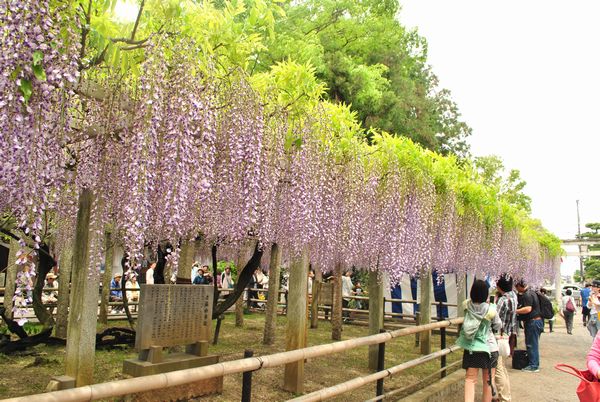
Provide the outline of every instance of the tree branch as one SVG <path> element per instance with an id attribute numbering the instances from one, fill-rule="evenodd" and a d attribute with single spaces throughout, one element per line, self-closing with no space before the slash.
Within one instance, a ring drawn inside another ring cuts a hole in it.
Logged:
<path id="1" fill-rule="evenodd" d="M 131 34 L 130 40 L 133 41 L 134 41 L 136 32 L 138 28 L 142 12 L 143 9 L 145 4 L 145 0 L 142 0 L 140 6 L 136 20 Z"/>
<path id="2" fill-rule="evenodd" d="M 252 278 L 252 276 L 259 265 L 262 257 L 263 251 L 259 249 L 258 241 L 257 243 L 252 256 L 238 276 L 237 282 L 232 293 L 230 293 L 224 301 L 216 306 L 213 310 L 212 319 L 216 319 L 232 306 L 243 293 Z"/>

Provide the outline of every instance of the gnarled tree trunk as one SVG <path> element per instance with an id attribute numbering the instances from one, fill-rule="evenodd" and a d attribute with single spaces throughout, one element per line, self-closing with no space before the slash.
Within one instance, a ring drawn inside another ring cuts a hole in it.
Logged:
<path id="1" fill-rule="evenodd" d="M 32 301 L 34 312 L 39 321 L 43 326 L 44 330 L 53 327 L 55 322 L 52 315 L 44 305 L 42 301 L 42 295 L 45 282 L 46 276 L 57 262 L 48 254 L 49 250 L 48 245 L 42 244 L 41 249 L 47 253 L 39 253 L 38 260 L 38 269 L 34 286 L 32 298 Z"/>
<path id="2" fill-rule="evenodd" d="M 13 300 L 16 287 L 16 277 L 18 268 L 16 264 L 16 254 L 19 249 L 19 245 L 16 239 L 11 238 L 9 245 L 9 253 L 6 274 L 4 298 L 5 316 L 12 320 L 13 316 Z"/>
<path id="3" fill-rule="evenodd" d="M 257 242 L 251 257 L 240 272 L 238 272 L 238 278 L 233 290 L 224 301 L 216 305 L 213 311 L 212 318 L 215 319 L 217 318 L 231 307 L 240 297 L 249 283 L 256 268 L 259 267 L 263 252 L 258 246 Z"/>

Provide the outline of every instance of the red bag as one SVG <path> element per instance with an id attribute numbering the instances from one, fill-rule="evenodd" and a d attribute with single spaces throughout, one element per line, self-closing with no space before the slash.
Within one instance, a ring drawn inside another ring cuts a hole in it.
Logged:
<path id="1" fill-rule="evenodd" d="M 555 368 L 566 373 L 573 375 L 581 380 L 577 388 L 576 392 L 580 402 L 600 402 L 600 381 L 588 370 L 582 371 L 566 364 L 556 364 Z"/>
<path id="2" fill-rule="evenodd" d="M 574 305 L 572 301 L 572 298 L 569 298 L 565 306 L 567 311 L 571 312 L 575 312 L 576 310 Z"/>

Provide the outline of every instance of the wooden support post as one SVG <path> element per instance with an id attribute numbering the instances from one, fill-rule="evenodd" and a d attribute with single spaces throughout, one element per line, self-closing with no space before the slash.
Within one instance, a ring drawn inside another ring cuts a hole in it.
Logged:
<path id="1" fill-rule="evenodd" d="M 446 349 L 446 329 L 447 328 L 444 327 L 440 328 L 440 350 L 442 350 Z M 446 375 L 446 370 L 442 370 L 446 368 L 447 362 L 447 357 L 448 356 L 444 355 L 441 358 L 441 363 L 440 361 L 442 371 L 441 372 L 441 378 L 444 378 Z"/>
<path id="2" fill-rule="evenodd" d="M 4 304 L 6 317 L 13 319 L 13 299 L 16 288 L 16 280 L 18 268 L 16 264 L 16 254 L 19 249 L 19 245 L 17 240 L 11 238 L 9 245 L 9 252 L 6 272 L 5 281 Z"/>
<path id="3" fill-rule="evenodd" d="M 385 366 L 385 342 L 382 342 L 377 345 L 378 347 L 377 363 L 376 370 L 378 372 L 384 370 Z M 384 379 L 382 378 L 377 380 L 376 389 L 376 396 L 382 396 L 384 392 Z M 379 332 L 385 332 L 383 329 Z"/>
<path id="4" fill-rule="evenodd" d="M 466 299 L 466 282 L 467 282 L 465 274 L 456 274 L 457 298 L 457 317 L 464 317 L 464 311 L 461 307 Z"/>
<path id="5" fill-rule="evenodd" d="M 369 278 L 368 292 L 369 296 L 369 334 L 378 334 L 383 327 L 384 317 L 384 299 L 383 284 L 380 282 L 378 273 L 375 271 L 369 271 Z M 373 370 L 377 370 L 379 348 L 378 345 L 370 345 L 368 354 L 369 356 L 369 369 Z"/>
<path id="6" fill-rule="evenodd" d="M 420 314 L 420 320 L 419 325 L 425 325 L 431 323 L 432 277 L 430 269 L 423 269 L 420 278 L 420 306 L 419 310 Z M 431 343 L 431 331 L 420 332 L 420 344 L 421 354 L 424 355 L 430 354 L 432 350 Z"/>
<path id="7" fill-rule="evenodd" d="M 554 270 L 555 268 L 555 300 L 557 301 L 558 305 L 560 305 L 562 297 L 562 280 L 560 268 L 561 264 L 559 263 L 555 263 Z M 582 280 L 584 279 L 582 274 Z"/>
<path id="8" fill-rule="evenodd" d="M 235 326 L 241 328 L 244 324 L 244 303 L 243 299 L 244 291 L 235 302 Z M 236 266 L 238 274 L 238 277 L 246 263 L 245 252 L 246 246 L 243 244 L 238 252 L 238 257 L 236 262 Z M 249 300 L 250 296 L 248 291 L 247 296 Z"/>
<path id="9" fill-rule="evenodd" d="M 332 332 L 332 340 L 338 341 L 342 339 L 341 335 L 342 333 L 342 267 L 341 263 L 337 263 L 334 270 L 333 287 L 333 295 L 331 316 Z"/>
<path id="10" fill-rule="evenodd" d="M 90 218 L 94 197 L 91 189 L 83 189 L 79 197 L 79 207 L 78 211 L 73 260 L 73 290 L 71 299 L 68 324 L 65 362 L 66 374 L 74 379 L 77 387 L 93 383 L 94 358 L 95 352 L 99 278 L 95 272 L 89 270 L 89 256 Z"/>
<path id="11" fill-rule="evenodd" d="M 312 294 L 311 309 L 311 313 L 310 328 L 314 329 L 318 328 L 318 315 L 319 311 L 318 308 L 320 300 L 320 296 L 322 280 L 322 272 L 319 268 L 315 272 L 315 276 L 313 279 Z"/>
<path id="12" fill-rule="evenodd" d="M 252 371 L 248 371 L 243 373 L 242 393 L 241 402 L 251 402 L 252 386 Z M 245 350 L 244 354 L 244 358 L 249 358 L 253 356 L 253 350 Z"/>
<path id="13" fill-rule="evenodd" d="M 306 313 L 307 305 L 307 292 L 309 263 L 308 252 L 305 248 L 299 256 L 295 257 L 290 265 L 289 288 L 288 317 L 288 322 L 286 338 L 286 350 L 289 351 L 306 347 L 307 341 L 306 337 L 307 325 Z M 284 389 L 289 392 L 300 393 L 304 393 L 304 360 L 302 359 L 296 362 L 285 364 L 284 383 Z"/>
<path id="14" fill-rule="evenodd" d="M 71 242 L 61 253 L 59 260 L 59 275 L 58 279 L 59 289 L 57 300 L 57 312 L 55 332 L 55 336 L 64 339 L 67 335 L 68 313 L 70 301 L 70 288 L 72 267 L 73 251 L 73 246 Z"/>
<path id="15" fill-rule="evenodd" d="M 263 344 L 268 345 L 274 344 L 276 336 L 277 312 L 279 297 L 279 292 L 281 256 L 281 249 L 275 242 L 271 247 L 271 252 L 269 270 L 268 297 L 267 299 L 265 323 L 263 340 Z"/>
<path id="16" fill-rule="evenodd" d="M 181 246 L 179 264 L 180 269 L 179 269 L 177 274 L 178 278 L 187 279 L 191 282 L 194 278 L 191 278 L 191 270 L 193 265 L 195 261 L 195 250 L 196 248 L 195 241 L 184 241 Z M 213 280 L 217 280 L 216 276 Z"/>
<path id="17" fill-rule="evenodd" d="M 110 231 L 105 231 L 105 259 L 104 263 L 105 267 L 104 273 L 102 277 L 102 288 L 99 318 L 99 322 L 104 325 L 108 325 L 108 306 L 110 294 L 110 285 L 112 277 L 112 269 L 114 257 L 114 245 Z"/>

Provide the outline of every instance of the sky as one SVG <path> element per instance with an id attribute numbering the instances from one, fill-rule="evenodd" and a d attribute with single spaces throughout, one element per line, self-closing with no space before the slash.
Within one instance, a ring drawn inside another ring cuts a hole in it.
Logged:
<path id="1" fill-rule="evenodd" d="M 600 186 L 594 184 L 594 174 L 599 165 L 600 145 L 598 111 L 600 92 L 600 0 L 557 1 L 553 0 L 509 0 L 499 1 L 463 0 L 400 0 L 402 8 L 399 18 L 405 27 L 414 28 L 428 41 L 428 59 L 433 71 L 440 78 L 440 86 L 449 89 L 465 120 L 473 129 L 469 142 L 473 156 L 499 155 L 508 169 L 519 169 L 527 185 L 524 191 L 532 198 L 532 216 L 540 219 L 545 227 L 562 239 L 573 238 L 577 232 L 577 216 L 576 199 L 579 203 L 581 226 L 589 222 L 600 222 Z M 566 257 L 561 268 L 562 274 L 571 274 L 580 265 L 577 257 Z"/>

